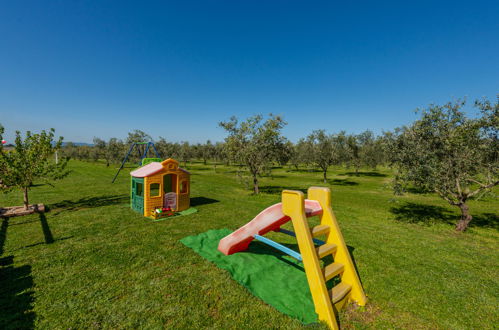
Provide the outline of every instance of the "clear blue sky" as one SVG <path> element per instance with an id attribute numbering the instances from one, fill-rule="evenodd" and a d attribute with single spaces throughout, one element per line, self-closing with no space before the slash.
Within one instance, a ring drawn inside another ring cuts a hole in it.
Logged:
<path id="1" fill-rule="evenodd" d="M 413 110 L 433 102 L 440 103 L 465 96 L 471 100 L 481 97 L 494 98 L 499 91 L 499 2 L 373 1 L 174 1 L 5 1 L 0 1 L 0 122 L 6 127 L 6 139 L 12 139 L 15 130 L 39 130 L 52 127 L 68 141 L 91 142 L 94 136 L 123 138 L 132 129 L 142 129 L 156 138 L 162 136 L 171 141 L 201 142 L 222 140 L 225 135 L 216 123 L 233 115 L 244 118 L 253 114 L 270 112 L 283 115 L 288 124 L 283 133 L 293 141 L 321 128 L 333 132 L 344 130 L 354 133 L 369 129 L 377 133 L 408 123 L 416 118 Z"/>

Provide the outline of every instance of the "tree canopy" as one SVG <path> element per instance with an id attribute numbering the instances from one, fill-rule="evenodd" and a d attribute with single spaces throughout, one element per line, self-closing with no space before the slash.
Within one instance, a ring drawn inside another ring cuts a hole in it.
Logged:
<path id="1" fill-rule="evenodd" d="M 479 111 L 478 117 L 468 118 L 462 110 L 465 105 L 465 101 L 458 101 L 445 104 L 444 106 L 432 105 L 421 111 L 421 118 L 409 126 L 397 130 L 391 137 L 390 157 L 392 162 L 398 170 L 395 180 L 395 188 L 397 192 L 403 191 L 408 184 L 412 184 L 425 191 L 431 191 L 436 193 L 450 204 L 459 207 L 461 211 L 461 218 L 456 226 L 456 230 L 464 231 L 472 219 L 467 202 L 470 198 L 477 198 L 499 183 L 498 172 L 499 167 L 498 148 L 498 121 L 499 107 L 498 103 L 493 104 L 488 101 L 476 101 L 475 106 Z"/>
<path id="2" fill-rule="evenodd" d="M 326 134 L 325 130 L 316 130 L 309 135 L 306 140 L 309 145 L 309 156 L 312 162 L 316 164 L 323 172 L 323 182 L 327 184 L 327 173 L 328 169 L 336 160 L 335 156 L 337 156 L 335 153 L 334 136 Z"/>
<path id="3" fill-rule="evenodd" d="M 236 117 L 231 117 L 229 121 L 225 122 L 220 122 L 219 125 L 227 131 L 228 135 L 225 139 L 225 149 L 228 156 L 235 161 L 245 165 L 253 179 L 253 188 L 255 194 L 259 194 L 258 177 L 272 161 L 279 161 L 279 147 L 286 144 L 286 139 L 282 136 L 281 131 L 286 124 L 281 117 L 270 114 L 267 120 L 263 122 L 263 116 L 257 115 L 249 118 L 245 121 L 240 123 Z"/>
<path id="4" fill-rule="evenodd" d="M 57 162 L 51 159 L 55 152 L 60 149 L 63 138 L 61 137 L 55 142 L 54 137 L 55 130 L 51 129 L 49 132 L 43 131 L 38 134 L 32 134 L 29 130 L 23 140 L 19 131 L 16 131 L 15 145 L 14 149 L 7 152 L 0 149 L 0 189 L 7 191 L 17 187 L 23 191 L 25 208 L 27 209 L 29 204 L 28 195 L 28 190 L 35 180 L 42 180 L 49 184 L 53 181 L 65 177 L 68 173 L 66 169 L 67 161 L 66 157 Z"/>
<path id="5" fill-rule="evenodd" d="M 129 132 L 127 137 L 126 142 L 129 145 L 134 142 L 136 143 L 149 142 L 153 141 L 152 137 L 148 134 L 140 130 L 136 129 L 131 132 Z"/>

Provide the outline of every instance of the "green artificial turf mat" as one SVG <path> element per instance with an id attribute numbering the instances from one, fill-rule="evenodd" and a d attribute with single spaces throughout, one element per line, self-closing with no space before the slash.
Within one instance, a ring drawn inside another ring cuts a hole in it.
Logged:
<path id="1" fill-rule="evenodd" d="M 232 278 L 247 288 L 250 292 L 281 312 L 299 320 L 305 324 L 318 322 L 305 274 L 301 263 L 258 241 L 253 241 L 247 251 L 226 256 L 217 250 L 219 240 L 233 231 L 226 229 L 206 231 L 198 235 L 185 237 L 180 241 L 185 245 L 191 248 L 201 256 L 214 263 L 219 267 L 226 270 L 231 274 Z"/>
<path id="2" fill-rule="evenodd" d="M 197 212 L 197 210 L 198 209 L 191 207 L 188 209 L 183 211 L 177 212 L 176 211 L 174 215 L 154 220 L 155 222 L 167 220 L 174 217 L 181 216 L 189 215 Z"/>

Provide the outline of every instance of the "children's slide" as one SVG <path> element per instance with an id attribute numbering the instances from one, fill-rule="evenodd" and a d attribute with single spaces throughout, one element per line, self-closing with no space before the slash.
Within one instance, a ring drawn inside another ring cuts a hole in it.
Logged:
<path id="1" fill-rule="evenodd" d="M 277 203 L 267 208 L 261 212 L 252 220 L 242 227 L 220 240 L 218 250 L 224 254 L 229 255 L 246 250 L 253 239 L 255 235 L 263 235 L 272 230 L 278 231 L 282 225 L 289 221 L 291 217 L 285 216 L 282 212 L 282 203 Z M 319 202 L 314 200 L 305 200 L 305 213 L 307 217 L 318 215 L 322 213 L 322 209 Z"/>

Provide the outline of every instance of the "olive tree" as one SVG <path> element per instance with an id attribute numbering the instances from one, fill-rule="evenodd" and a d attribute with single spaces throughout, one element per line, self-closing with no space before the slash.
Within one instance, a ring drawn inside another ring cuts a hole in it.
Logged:
<path id="1" fill-rule="evenodd" d="M 115 138 L 110 138 L 106 145 L 106 158 L 109 162 L 114 163 L 119 163 L 123 158 L 124 153 L 125 155 L 126 149 L 125 151 L 125 146 L 122 140 Z"/>
<path id="2" fill-rule="evenodd" d="M 395 180 L 395 191 L 402 191 L 407 184 L 412 184 L 426 191 L 431 191 L 436 193 L 450 204 L 459 208 L 462 216 L 456 225 L 456 231 L 464 231 L 472 219 L 468 204 L 469 200 L 480 196 L 499 183 L 498 171 L 499 167 L 499 160 L 498 155 L 499 103 L 493 104 L 489 101 L 475 102 L 475 107 L 481 111 L 477 117 L 469 118 L 461 110 L 466 101 L 459 101 L 442 105 L 431 105 L 421 113 L 421 118 L 417 120 L 411 125 L 397 130 L 391 137 L 391 160 L 398 170 Z"/>
<path id="3" fill-rule="evenodd" d="M 329 167 L 334 164 L 336 160 L 334 146 L 335 148 L 334 142 L 335 143 L 333 135 L 329 135 L 323 130 L 315 130 L 309 135 L 308 135 L 306 140 L 308 144 L 309 156 L 313 163 L 317 165 L 321 169 L 323 173 L 323 182 L 327 184 L 327 172 Z"/>
<path id="4" fill-rule="evenodd" d="M 49 132 L 43 131 L 38 134 L 32 134 L 29 130 L 23 140 L 19 131 L 16 131 L 15 146 L 13 150 L 6 152 L 0 149 L 0 189 L 6 192 L 12 189 L 18 188 L 23 191 L 25 210 L 29 205 L 28 192 L 35 179 L 41 179 L 50 184 L 51 181 L 63 178 L 68 174 L 66 167 L 68 159 L 64 158 L 56 163 L 52 158 L 55 152 L 61 148 L 63 138 L 61 137 L 55 142 L 54 137 L 55 130 L 51 129 Z"/>
<path id="5" fill-rule="evenodd" d="M 381 148 L 380 139 L 375 137 L 373 133 L 369 129 L 356 136 L 360 145 L 360 156 L 361 164 L 374 170 L 376 170 L 377 166 L 382 162 L 383 157 L 383 153 Z"/>
<path id="6" fill-rule="evenodd" d="M 194 155 L 192 146 L 186 141 L 182 141 L 180 144 L 179 150 L 179 154 L 180 162 L 181 160 L 184 164 L 184 167 L 187 167 L 187 163 L 192 159 Z"/>
<path id="7" fill-rule="evenodd" d="M 244 165 L 248 170 L 252 176 L 254 193 L 259 194 L 258 177 L 272 161 L 278 161 L 278 148 L 285 143 L 285 139 L 281 134 L 281 130 L 286 124 L 281 117 L 270 114 L 267 120 L 263 122 L 263 116 L 257 115 L 249 118 L 245 121 L 240 123 L 236 117 L 231 117 L 229 121 L 225 122 L 220 122 L 219 125 L 227 131 L 228 135 L 225 139 L 225 150 L 229 158 Z"/>
<path id="8" fill-rule="evenodd" d="M 292 142 L 284 138 L 283 138 L 279 145 L 278 145 L 276 150 L 277 152 L 277 162 L 282 166 L 286 165 L 291 159 L 293 157 L 294 149 Z"/>
<path id="9" fill-rule="evenodd" d="M 298 170 L 300 164 L 305 164 L 307 167 L 313 162 L 311 150 L 311 147 L 307 140 L 303 138 L 301 138 L 294 146 L 290 161 L 293 166 L 294 166 L 296 170 Z"/>
<path id="10" fill-rule="evenodd" d="M 97 161 L 102 158 L 106 160 L 106 166 L 108 167 L 110 162 L 109 159 L 107 151 L 107 146 L 105 141 L 99 138 L 95 137 L 94 136 L 93 142 L 94 146 L 93 147 L 93 157 L 94 161 Z"/>
<path id="11" fill-rule="evenodd" d="M 218 162 L 223 160 L 226 156 L 225 155 L 225 144 L 221 142 L 216 142 L 215 146 L 214 144 L 213 147 L 213 158 L 214 162 L 213 162 L 215 173 L 217 170 L 217 164 Z"/>
<path id="12" fill-rule="evenodd" d="M 362 160 L 361 155 L 361 146 L 359 140 L 359 136 L 355 135 L 349 135 L 346 137 L 347 151 L 348 149 L 347 165 L 353 165 L 357 176 L 359 175 L 359 169 L 361 165 Z"/>

